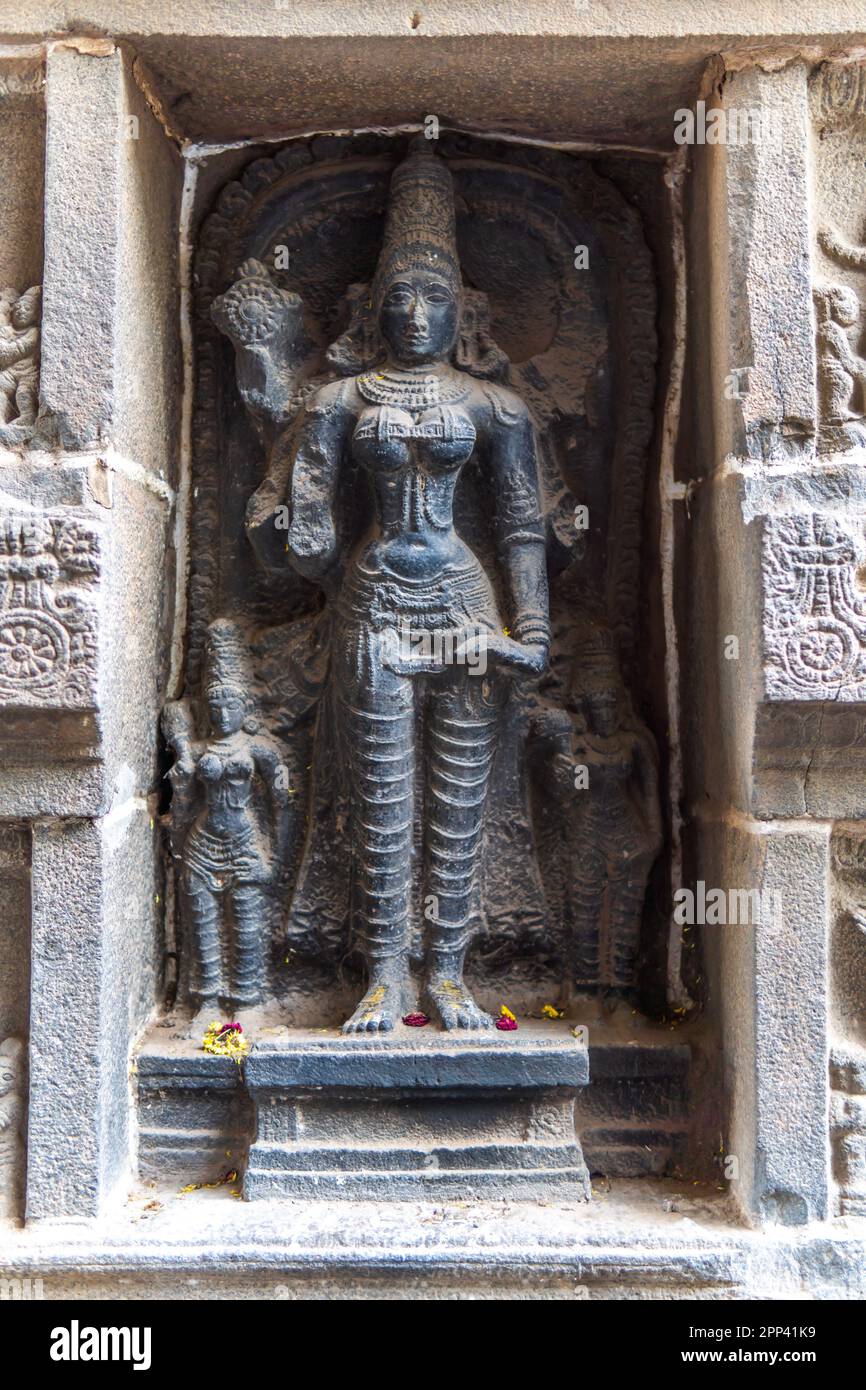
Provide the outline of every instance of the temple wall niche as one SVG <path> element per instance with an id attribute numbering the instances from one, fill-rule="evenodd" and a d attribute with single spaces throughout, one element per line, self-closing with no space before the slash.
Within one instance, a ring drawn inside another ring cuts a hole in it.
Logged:
<path id="1" fill-rule="evenodd" d="M 562 632 L 582 612 L 609 614 L 630 684 L 638 680 L 641 706 L 654 699 L 654 725 L 663 731 L 663 648 L 655 646 L 649 663 L 636 655 L 648 623 L 659 629 L 657 608 L 637 593 L 655 567 L 653 526 L 642 523 L 647 498 L 652 498 L 655 332 L 652 269 L 635 214 L 627 211 L 616 181 L 653 216 L 658 216 L 657 168 L 613 164 L 609 181 L 592 173 L 588 163 L 445 134 L 440 146 L 455 169 L 463 214 L 457 219 L 467 284 L 485 286 L 490 304 L 488 333 L 511 353 L 511 379 L 529 398 L 543 441 L 542 466 L 555 585 L 554 602 Z M 189 679 L 195 688 L 205 621 L 225 612 L 260 625 L 255 641 L 268 646 L 263 624 L 315 609 L 314 590 L 290 576 L 287 584 L 258 565 L 241 529 L 245 501 L 262 477 L 261 447 L 237 405 L 236 387 L 226 379 L 227 351 L 211 320 L 211 307 L 245 258 L 265 267 L 236 292 L 261 297 L 297 289 L 310 295 L 321 334 L 340 333 L 341 294 L 354 278 L 369 277 L 378 242 L 382 171 L 388 171 L 388 141 L 358 136 L 353 143 L 323 139 L 284 148 L 275 158 L 252 160 L 242 182 L 227 186 L 201 233 L 196 324 L 199 344 L 198 431 L 195 453 L 197 502 L 193 509 Z M 539 886 L 525 883 L 523 909 L 541 925 Z M 598 520 L 582 535 L 574 515 L 578 497 Z M 624 392 L 629 405 L 619 427 L 611 424 L 614 393 Z M 566 679 L 567 651 L 560 641 L 553 665 L 560 683 Z M 514 898 L 501 864 L 499 893 L 504 905 Z M 596 272 L 571 264 L 583 244 Z M 573 180 L 569 204 L 555 188 L 554 179 Z M 217 399 L 229 413 L 225 427 L 213 420 Z M 507 794 L 498 813 L 503 823 L 514 819 Z M 282 246 L 290 269 L 272 270 Z M 613 510 L 621 523 L 605 538 Z M 266 651 L 258 659 L 260 681 L 269 657 Z M 266 697 L 277 706 L 281 697 L 276 687 Z"/>
<path id="2" fill-rule="evenodd" d="M 0 1265 L 35 1270 L 50 1259 L 56 1286 L 104 1290 L 106 1251 L 125 1290 L 196 1289 L 204 1252 L 220 1292 L 398 1291 L 507 1292 L 598 1297 L 767 1297 L 863 1293 L 861 1219 L 866 1213 L 866 793 L 866 194 L 866 73 L 849 6 L 766 20 L 767 7 L 646 7 L 639 34 L 604 6 L 339 8 L 83 4 L 82 34 L 58 33 L 52 8 L 22 0 L 0 62 L 0 180 L 8 194 L 0 243 L 0 349 L 7 414 L 0 431 Z M 422 638 L 463 616 L 485 624 L 513 684 L 453 685 L 388 644 L 419 591 Z M 382 540 L 422 535 L 436 557 L 451 516 L 462 546 L 456 573 L 359 565 Z M 422 372 L 409 370 L 382 327 L 407 317 L 404 277 L 443 332 Z M 674 145 L 678 115 L 700 103 L 758 121 L 754 139 Z M 674 893 L 698 888 L 766 903 L 754 920 L 677 921 Z M 201 1045 L 211 1017 L 252 1044 L 243 1064 Z M 388 1202 L 434 1199 L 430 1221 Z M 288 1197 L 279 1220 L 255 1202 Z"/>

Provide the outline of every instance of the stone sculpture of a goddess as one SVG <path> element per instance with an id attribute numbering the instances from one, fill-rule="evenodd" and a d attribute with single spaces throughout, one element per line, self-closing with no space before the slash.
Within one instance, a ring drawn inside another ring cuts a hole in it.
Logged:
<path id="1" fill-rule="evenodd" d="M 523 401 L 507 387 L 476 378 L 456 363 L 463 292 L 456 245 L 451 173 L 422 136 L 392 175 L 384 241 L 372 289 L 372 306 L 383 347 L 382 363 L 351 378 L 326 383 L 310 396 L 292 442 L 288 552 L 295 568 L 324 587 L 332 615 L 331 677 L 337 711 L 336 747 L 317 746 L 315 758 L 343 758 L 349 787 L 348 839 L 353 857 L 352 925 L 368 966 L 368 987 L 343 1031 L 385 1032 L 419 1001 L 409 968 L 409 942 L 419 894 L 413 892 L 415 846 L 421 844 L 427 941 L 422 999 L 448 1029 L 479 1029 L 491 1023 L 464 983 L 464 961 L 476 919 L 477 871 L 484 832 L 488 784 L 508 675 L 536 676 L 546 667 L 550 637 L 545 550 L 533 424 Z M 494 528 L 498 571 L 488 570 L 455 528 L 454 494 L 462 469 L 481 467 Z M 342 481 L 356 467 L 366 472 L 374 500 L 374 522 L 361 540 L 349 545 L 340 533 L 336 504 Z M 423 835 L 414 834 L 417 815 L 423 816 Z"/>

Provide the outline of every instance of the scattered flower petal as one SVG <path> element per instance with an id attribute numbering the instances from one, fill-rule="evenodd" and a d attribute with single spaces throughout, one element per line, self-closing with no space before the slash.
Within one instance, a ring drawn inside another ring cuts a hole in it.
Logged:
<path id="1" fill-rule="evenodd" d="M 564 1010 L 560 1010 L 550 1004 L 545 1004 L 541 1011 L 544 1016 L 551 1019 L 559 1019 L 564 1017 Z"/>

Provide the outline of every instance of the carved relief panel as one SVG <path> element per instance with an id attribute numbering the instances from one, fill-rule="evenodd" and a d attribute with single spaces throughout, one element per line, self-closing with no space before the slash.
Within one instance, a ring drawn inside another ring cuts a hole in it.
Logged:
<path id="1" fill-rule="evenodd" d="M 866 66 L 858 62 L 826 62 L 814 73 L 810 86 L 815 148 L 816 205 L 815 288 L 816 345 L 819 419 L 818 454 L 830 455 L 866 447 L 866 342 L 864 338 L 863 306 L 866 287 L 866 199 L 862 195 L 862 170 L 866 149 Z"/>
<path id="2" fill-rule="evenodd" d="M 174 755 L 171 836 L 182 900 L 182 992 L 204 1008 L 282 997 L 297 1022 L 344 1016 L 351 1029 L 385 1029 L 419 1006 L 456 1029 L 490 1026 L 480 998 L 505 983 L 520 995 L 635 992 L 641 972 L 641 926 L 648 875 L 663 843 L 657 748 L 637 709 L 646 474 L 655 386 L 655 274 L 636 208 L 585 161 L 546 151 L 446 134 L 437 142 L 365 136 L 293 142 L 225 188 L 200 234 L 196 282 L 197 379 L 187 698 L 165 712 L 164 731 Z"/>
<path id="3" fill-rule="evenodd" d="M 96 704 L 96 617 L 89 591 L 99 573 L 99 545 L 96 531 L 74 518 L 31 511 L 0 515 L 0 702 L 15 708 L 88 709 Z"/>

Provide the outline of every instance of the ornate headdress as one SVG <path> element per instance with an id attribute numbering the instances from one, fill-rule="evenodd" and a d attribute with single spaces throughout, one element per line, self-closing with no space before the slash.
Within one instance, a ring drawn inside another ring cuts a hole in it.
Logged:
<path id="1" fill-rule="evenodd" d="M 207 629 L 207 644 L 205 692 L 207 696 L 230 694 L 248 704 L 250 699 L 250 685 L 247 658 L 236 624 L 229 619 L 221 618 L 212 622 Z"/>
<path id="2" fill-rule="evenodd" d="M 591 619 L 587 619 L 577 625 L 571 684 L 575 694 L 583 695 L 611 689 L 621 690 L 622 680 L 615 638 L 609 628 Z"/>
<path id="3" fill-rule="evenodd" d="M 7 1037 L 0 1045 L 0 1060 L 6 1060 L 8 1065 L 20 1070 L 23 1066 L 26 1051 L 24 1042 L 20 1039 L 15 1037 Z"/>
<path id="4" fill-rule="evenodd" d="M 452 177 L 446 165 L 434 152 L 433 142 L 420 135 L 413 138 L 407 157 L 397 166 L 391 178 L 388 209 L 382 248 L 373 284 L 373 297 L 377 303 L 386 287 L 395 279 L 408 271 L 422 269 L 437 273 L 459 297 L 461 289 L 461 278 L 456 243 L 456 225 Z"/>

